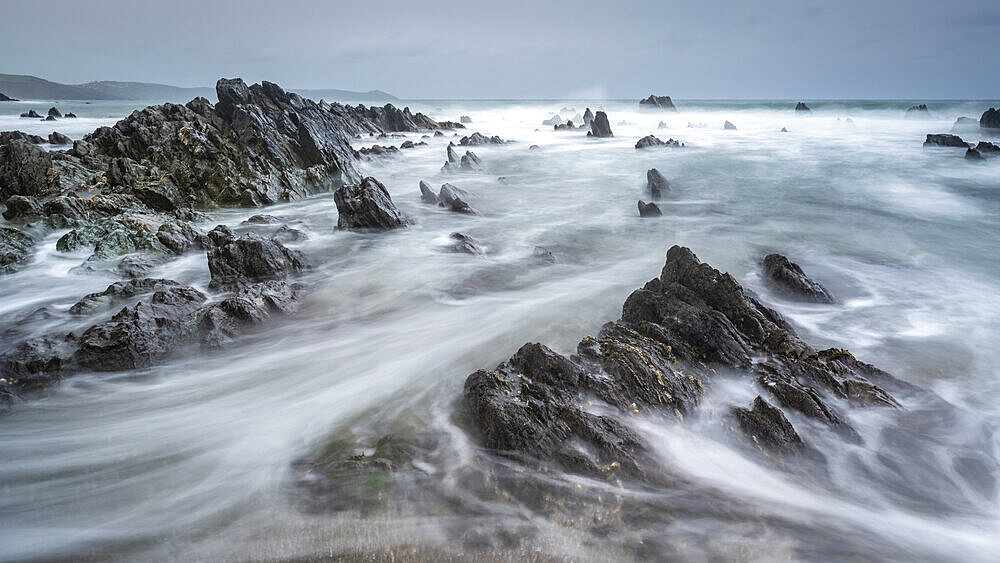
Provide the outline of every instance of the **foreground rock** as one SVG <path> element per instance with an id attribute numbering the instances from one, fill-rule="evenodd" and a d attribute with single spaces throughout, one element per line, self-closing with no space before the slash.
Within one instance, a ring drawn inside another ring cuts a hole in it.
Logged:
<path id="1" fill-rule="evenodd" d="M 749 450 L 761 447 L 778 455 L 798 455 L 813 451 L 784 413 L 794 411 L 853 443 L 861 440 L 834 404 L 841 400 L 862 407 L 897 407 L 898 403 L 881 385 L 905 392 L 912 388 L 841 350 L 816 351 L 800 340 L 782 318 L 743 290 L 733 278 L 699 261 L 689 249 L 672 246 L 660 276 L 633 292 L 624 303 L 621 319 L 604 325 L 596 337 L 584 337 L 572 356 L 563 356 L 540 344 L 528 343 L 498 368 L 474 372 L 465 380 L 464 397 L 469 419 L 482 445 L 494 454 L 533 464 L 552 464 L 569 471 L 600 478 L 616 475 L 652 481 L 668 478 L 659 463 L 648 455 L 648 445 L 624 422 L 628 417 L 650 411 L 660 425 L 694 416 L 710 416 L 697 409 L 706 391 L 723 371 L 742 374 L 759 388 L 761 397 L 751 408 L 733 410 L 742 437 Z"/>
<path id="2" fill-rule="evenodd" d="M 639 101 L 640 106 L 666 110 L 676 111 L 676 107 L 669 96 L 656 96 L 652 94 L 647 98 Z"/>
<path id="3" fill-rule="evenodd" d="M 372 177 L 366 177 L 360 184 L 340 187 L 334 194 L 334 198 L 338 211 L 338 228 L 357 231 L 394 229 L 404 226 L 406 222 L 403 216 L 394 205 L 386 188 L 376 179 Z"/>
<path id="4" fill-rule="evenodd" d="M 647 187 L 653 200 L 658 200 L 662 198 L 663 193 L 670 191 L 670 186 L 668 180 L 656 169 L 654 168 L 647 171 Z"/>
<path id="5" fill-rule="evenodd" d="M 923 146 L 933 146 L 952 147 L 969 148 L 969 144 L 962 140 L 960 136 L 949 134 L 928 134 L 924 143 Z"/>
<path id="6" fill-rule="evenodd" d="M 0 225 L 0 273 L 10 273 L 16 270 L 28 260 L 31 248 L 34 244 L 32 238 L 25 233 L 15 228 L 3 225 Z"/>
<path id="7" fill-rule="evenodd" d="M 587 135 L 594 137 L 613 137 L 609 122 L 606 113 L 602 111 L 597 111 L 593 120 L 591 123 L 591 129 Z"/>
<path id="8" fill-rule="evenodd" d="M 276 240 L 263 238 L 255 234 L 248 234 L 241 237 L 235 237 L 228 240 L 220 240 L 216 247 L 208 253 L 208 264 L 211 277 L 210 288 L 232 288 L 245 286 L 253 282 L 280 279 L 299 272 L 309 265 L 302 253 L 288 248 Z"/>
<path id="9" fill-rule="evenodd" d="M 820 303 L 833 303 L 834 299 L 822 285 L 806 276 L 799 265 L 790 261 L 785 257 L 779 254 L 768 254 L 763 261 L 763 270 L 766 280 L 785 295 L 795 299 Z"/>
<path id="10" fill-rule="evenodd" d="M 656 204 L 652 202 L 649 203 L 639 200 L 637 206 L 640 217 L 646 218 L 653 217 L 658 217 L 662 216 L 662 212 Z"/>

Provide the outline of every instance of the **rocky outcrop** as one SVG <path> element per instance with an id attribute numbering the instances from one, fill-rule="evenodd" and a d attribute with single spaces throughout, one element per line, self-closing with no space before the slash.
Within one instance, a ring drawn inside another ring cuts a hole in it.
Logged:
<path id="1" fill-rule="evenodd" d="M 724 129 L 727 130 L 736 130 L 737 128 L 733 123 L 727 120 L 726 120 L 724 124 Z"/>
<path id="2" fill-rule="evenodd" d="M 591 123 L 591 129 L 588 133 L 588 136 L 597 137 L 613 137 L 609 122 L 606 113 L 602 111 L 597 111 L 593 120 Z"/>
<path id="3" fill-rule="evenodd" d="M 487 137 L 478 132 L 476 132 L 471 135 L 463 137 L 459 140 L 459 145 L 466 146 L 473 146 L 493 144 L 504 144 L 504 141 L 499 136 Z"/>
<path id="4" fill-rule="evenodd" d="M 811 109 L 803 102 L 799 101 L 796 105 L 795 110 L 797 112 L 806 112 L 811 113 Z"/>
<path id="5" fill-rule="evenodd" d="M 952 127 L 952 132 L 978 132 L 980 127 L 979 120 L 968 117 L 958 117 Z"/>
<path id="6" fill-rule="evenodd" d="M 441 207 L 444 207 L 456 212 L 474 215 L 478 215 L 478 211 L 473 208 L 462 198 L 468 198 L 468 193 L 449 183 L 445 183 L 441 187 L 437 198 Z"/>
<path id="7" fill-rule="evenodd" d="M 431 187 L 427 182 L 420 180 L 419 183 L 419 187 L 421 194 L 421 201 L 424 203 L 433 204 L 435 205 L 439 203 L 439 199 Z"/>
<path id="8" fill-rule="evenodd" d="M 20 131 L 14 130 L 16 131 L 6 131 L 0 132 L 0 145 L 5 144 L 13 140 L 22 140 L 34 144 L 40 144 L 46 142 L 46 139 L 40 136 L 30 134 Z"/>
<path id="9" fill-rule="evenodd" d="M 970 147 L 966 150 L 965 159 L 970 160 L 984 160 L 984 157 L 980 151 L 974 148 Z"/>
<path id="10" fill-rule="evenodd" d="M 68 145 L 72 143 L 72 141 L 69 137 L 58 132 L 51 132 L 48 137 L 48 143 L 55 145 Z"/>
<path id="11" fill-rule="evenodd" d="M 676 107 L 669 96 L 656 96 L 652 94 L 647 98 L 639 101 L 640 106 L 665 110 L 676 111 Z"/>
<path id="12" fill-rule="evenodd" d="M 789 261 L 786 257 L 779 254 L 768 254 L 763 261 L 763 271 L 765 279 L 774 287 L 787 296 L 798 300 L 822 303 L 833 303 L 834 299 L 822 285 L 806 276 L 799 265 Z"/>
<path id="13" fill-rule="evenodd" d="M 60 118 L 63 117 L 61 112 L 55 107 L 50 107 L 47 113 L 47 116 L 56 118 Z"/>
<path id="14" fill-rule="evenodd" d="M 480 170 L 482 167 L 482 162 L 474 152 L 470 151 L 468 151 L 461 157 L 460 164 L 460 169 L 467 171 L 471 171 Z"/>
<path id="15" fill-rule="evenodd" d="M 989 142 L 985 141 L 981 141 L 976 145 L 975 149 L 981 153 L 986 154 L 1000 154 L 1000 147 L 996 144 Z"/>
<path id="16" fill-rule="evenodd" d="M 952 147 L 969 148 L 969 144 L 964 141 L 958 136 L 950 134 L 928 134 L 924 143 L 923 146 L 931 146 Z"/>
<path id="17" fill-rule="evenodd" d="M 421 113 L 413 114 L 407 106 L 401 110 L 390 104 L 380 107 L 374 106 L 370 107 L 360 104 L 356 106 L 344 105 L 336 103 L 329 105 L 328 112 L 336 118 L 342 128 L 351 135 L 376 134 L 391 132 L 414 132 L 426 130 L 465 128 L 462 124 L 450 122 L 437 122 Z"/>
<path id="18" fill-rule="evenodd" d="M 670 186 L 668 180 L 656 169 L 654 168 L 647 171 L 647 187 L 652 198 L 652 199 L 657 200 L 661 199 L 663 194 L 670 191 Z"/>
<path id="19" fill-rule="evenodd" d="M 27 112 L 23 113 L 20 114 L 20 117 L 25 118 L 42 118 L 42 116 L 38 114 L 35 110 L 32 109 Z"/>
<path id="20" fill-rule="evenodd" d="M 29 259 L 31 247 L 35 244 L 30 236 L 18 229 L 0 224 L 0 273 L 9 273 L 14 271 Z"/>
<path id="21" fill-rule="evenodd" d="M 646 218 L 653 217 L 658 217 L 662 216 L 662 212 L 656 204 L 652 202 L 645 202 L 639 199 L 637 206 L 640 217 Z"/>
<path id="22" fill-rule="evenodd" d="M 0 101 L 20 101 L 16 99 L 8 96 L 7 96 L 1 92 L 0 93 Z"/>
<path id="23" fill-rule="evenodd" d="M 919 104 L 909 107 L 906 111 L 906 117 L 922 116 L 921 115 L 925 116 L 930 112 L 926 104 Z"/>
<path id="24" fill-rule="evenodd" d="M 677 140 L 670 138 L 666 143 L 653 135 L 648 135 L 642 138 L 636 143 L 635 148 L 640 149 L 656 147 L 668 147 L 679 148 L 684 146 L 684 144 Z"/>
<path id="25" fill-rule="evenodd" d="M 980 127 L 984 129 L 1000 129 L 1000 110 L 995 108 L 991 108 L 983 113 L 979 121 Z"/>
<path id="26" fill-rule="evenodd" d="M 795 454 L 809 448 L 784 413 L 792 411 L 826 426 L 850 442 L 862 440 L 833 404 L 842 400 L 862 408 L 899 406 L 883 385 L 904 392 L 912 388 L 872 366 L 858 361 L 848 351 L 832 349 L 817 352 L 799 339 L 785 320 L 742 289 L 732 277 L 700 262 L 689 249 L 672 246 L 660 275 L 627 297 L 620 320 L 605 324 L 596 337 L 585 336 L 572 356 L 563 356 L 540 344 L 529 343 L 496 369 L 476 371 L 467 378 L 463 392 L 469 420 L 481 444 L 495 455 L 518 459 L 525 463 L 551 463 L 569 471 L 601 478 L 614 475 L 644 480 L 664 479 L 661 466 L 646 453 L 648 446 L 624 421 L 627 417 L 649 411 L 665 424 L 695 416 L 708 416 L 698 408 L 705 393 L 723 370 L 753 380 L 762 398 L 749 409 L 735 409 L 731 414 L 742 431 L 733 439 L 744 440 L 750 450 L 761 446 L 780 455 Z"/>
<path id="27" fill-rule="evenodd" d="M 594 119 L 594 114 L 588 106 L 585 111 L 582 117 L 582 121 L 585 127 L 590 127 Z"/>
<path id="28" fill-rule="evenodd" d="M 278 241 L 261 237 L 253 233 L 227 240 L 217 238 L 216 247 L 208 253 L 208 264 L 211 277 L 210 288 L 229 288 L 242 287 L 256 282 L 282 279 L 299 272 L 309 265 L 303 253 L 288 248 Z"/>
<path id="29" fill-rule="evenodd" d="M 367 177 L 357 185 L 342 186 L 334 194 L 334 198 L 338 211 L 338 229 L 361 231 L 372 230 L 386 230 L 404 226 L 406 222 L 403 216 L 394 205 L 386 188 L 376 179 L 372 177 Z"/>

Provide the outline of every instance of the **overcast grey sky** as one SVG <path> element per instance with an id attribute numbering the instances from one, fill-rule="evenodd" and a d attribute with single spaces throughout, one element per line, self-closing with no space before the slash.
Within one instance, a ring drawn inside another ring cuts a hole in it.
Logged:
<path id="1" fill-rule="evenodd" d="M 76 83 L 94 80 L 132 80 L 190 86 L 212 86 L 218 77 L 240 76 L 249 81 L 265 79 L 294 88 L 382 89 L 404 98 L 541 98 L 590 97 L 636 98 L 653 92 L 684 98 L 1000 98 L 1000 0 L 736 1 L 723 0 L 610 2 L 497 0 L 492 2 L 379 1 L 85 0 L 0 0 L 0 72 L 34 75 L 60 82 Z"/>

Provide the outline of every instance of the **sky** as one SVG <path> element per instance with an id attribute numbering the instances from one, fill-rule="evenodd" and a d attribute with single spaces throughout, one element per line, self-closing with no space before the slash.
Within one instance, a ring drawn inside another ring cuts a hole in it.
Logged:
<path id="1" fill-rule="evenodd" d="M 240 76 L 249 82 L 268 80 L 289 88 L 380 89 L 408 99 L 453 98 L 638 98 L 653 93 L 684 99 L 819 99 L 842 98 L 993 99 L 1000 97 L 1000 0 L 734 1 L 723 0 L 614 2 L 521 0 L 439 2 L 432 0 L 324 1 L 234 0 L 0 0 L 0 73 L 29 74 L 64 83 L 110 80 L 154 82 L 184 86 L 212 86 L 218 78 Z"/>

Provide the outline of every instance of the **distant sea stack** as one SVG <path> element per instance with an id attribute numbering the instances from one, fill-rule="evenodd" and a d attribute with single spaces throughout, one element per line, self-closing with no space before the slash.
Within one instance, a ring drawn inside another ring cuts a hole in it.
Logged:
<path id="1" fill-rule="evenodd" d="M 995 129 L 1000 130 L 1000 110 L 995 108 L 991 108 L 983 113 L 979 122 L 981 128 L 988 129 Z"/>
<path id="2" fill-rule="evenodd" d="M 17 99 L 6 96 L 4 93 L 0 92 L 0 101 L 18 101 Z"/>
<path id="3" fill-rule="evenodd" d="M 801 102 L 798 102 L 795 108 L 795 112 L 800 112 L 811 113 L 812 110 L 803 102 L 799 101 Z"/>
<path id="4" fill-rule="evenodd" d="M 929 114 L 929 110 L 926 104 L 921 104 L 917 105 L 913 105 L 906 110 L 906 117 L 912 117 L 925 116 Z"/>
<path id="5" fill-rule="evenodd" d="M 670 97 L 671 96 L 658 96 L 651 94 L 647 99 L 640 100 L 639 104 L 644 107 L 660 109 L 662 110 L 677 111 L 677 110 Z"/>

